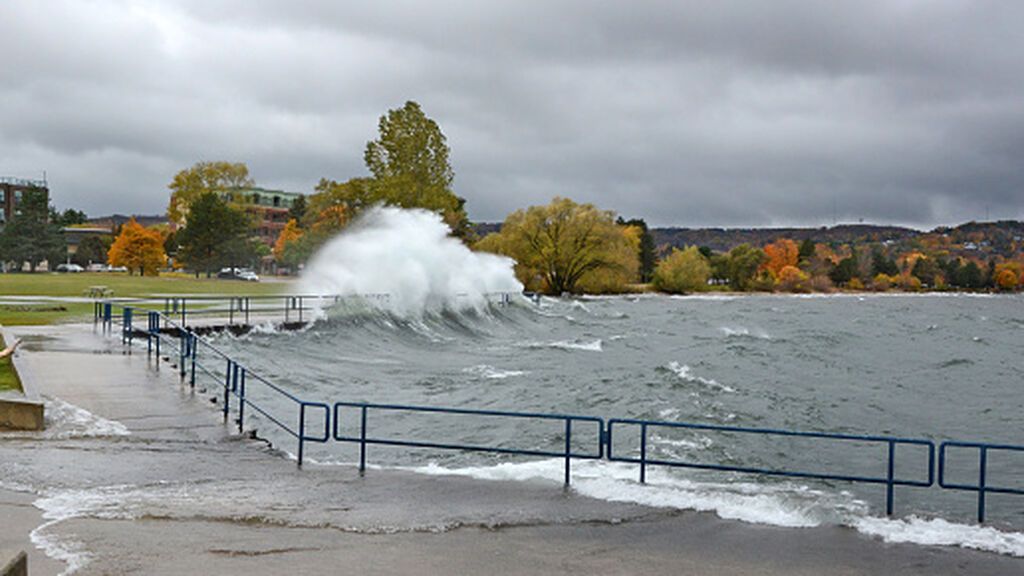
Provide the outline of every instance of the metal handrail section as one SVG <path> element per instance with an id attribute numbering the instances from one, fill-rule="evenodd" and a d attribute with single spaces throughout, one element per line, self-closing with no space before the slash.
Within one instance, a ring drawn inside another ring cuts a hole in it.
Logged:
<path id="1" fill-rule="evenodd" d="M 177 353 L 179 375 L 182 381 L 188 379 L 190 387 L 195 388 L 197 374 L 206 376 L 224 388 L 222 411 L 226 423 L 230 416 L 232 396 L 237 399 L 237 424 L 239 433 L 243 433 L 246 407 L 254 410 L 298 440 L 297 462 L 300 467 L 303 462 L 305 442 L 327 443 L 330 438 L 330 406 L 324 403 L 303 400 L 236 361 L 214 345 L 201 338 L 194 331 L 159 311 L 129 306 L 121 306 L 120 329 L 123 344 L 131 345 L 136 332 L 133 324 L 136 312 L 145 313 L 147 320 L 146 338 L 148 354 L 155 351 L 159 359 L 162 343 L 168 343 Z M 298 412 L 298 425 L 293 427 L 282 421 L 267 409 L 252 400 L 246 393 L 248 383 L 258 383 L 295 404 Z M 113 306 L 110 302 L 96 303 L 94 321 L 102 320 L 105 331 L 112 331 L 116 317 L 113 313 Z M 310 435 L 307 431 L 307 412 L 312 409 L 322 410 L 324 417 L 323 433 Z M 221 361 L 227 363 L 224 378 L 200 360 L 199 349 L 204 349 L 213 355 L 213 362 Z"/>
<path id="2" fill-rule="evenodd" d="M 607 459 L 613 461 L 640 464 L 640 483 L 646 483 L 646 466 L 653 465 L 785 477 L 881 484 L 886 485 L 886 515 L 893 515 L 894 490 L 895 486 L 929 487 L 934 484 L 935 468 L 935 444 L 929 440 L 896 437 L 859 435 L 819 432 L 808 432 L 774 429 L 657 421 L 637 419 L 609 419 L 607 430 Z M 858 475 L 821 473 L 808 471 L 738 466 L 653 458 L 647 458 L 647 433 L 650 428 L 671 428 L 775 436 L 836 440 L 840 441 L 884 444 L 888 447 L 887 471 L 884 477 Z M 928 449 L 927 480 L 910 480 L 897 478 L 895 474 L 896 447 L 900 445 L 920 446 Z M 614 429 L 616 425 L 640 427 L 640 457 L 631 457 L 616 455 L 613 447 Z"/>
<path id="3" fill-rule="evenodd" d="M 564 458 L 564 484 L 569 485 L 571 477 L 571 462 L 572 458 L 598 460 L 604 458 L 604 420 L 598 417 L 561 414 L 503 411 L 389 404 L 379 404 L 360 402 L 335 402 L 333 412 L 333 440 L 341 442 L 356 443 L 360 444 L 360 472 L 366 471 L 366 445 L 379 445 L 466 451 L 543 457 Z M 510 418 L 514 419 L 560 421 L 564 422 L 564 447 L 562 451 L 511 448 L 496 446 L 421 441 L 396 438 L 378 438 L 369 436 L 368 425 L 370 411 L 425 413 Z M 573 423 L 596 423 L 595 449 L 584 452 L 574 451 L 572 445 Z M 340 433 L 342 408 L 360 409 L 360 436 L 346 436 Z"/>
<path id="4" fill-rule="evenodd" d="M 977 492 L 977 517 L 979 523 L 983 523 L 985 518 L 986 500 L 986 493 L 993 493 L 1019 495 L 1024 495 L 1024 488 L 1017 488 L 1001 486 L 995 486 L 988 484 L 988 452 L 993 451 L 1007 451 L 1024 453 L 1024 446 L 975 442 L 945 441 L 940 444 L 939 451 L 939 463 L 938 484 L 941 488 L 946 489 Z M 961 484 L 946 481 L 946 461 L 947 448 L 961 448 L 976 449 L 979 455 L 978 478 L 977 484 Z"/>

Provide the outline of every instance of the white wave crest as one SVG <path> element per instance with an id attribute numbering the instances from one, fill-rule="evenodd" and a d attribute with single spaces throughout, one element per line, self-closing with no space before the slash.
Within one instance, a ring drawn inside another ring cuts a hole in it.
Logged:
<path id="1" fill-rule="evenodd" d="M 727 338 L 736 337 L 747 337 L 765 340 L 771 340 L 772 338 L 770 334 L 765 330 L 756 328 L 752 329 L 741 326 L 734 327 L 724 326 L 719 329 L 724 333 Z"/>
<path id="2" fill-rule="evenodd" d="M 463 372 L 487 379 L 505 379 L 511 377 L 524 375 L 528 373 L 527 371 L 517 370 L 502 370 L 486 364 L 482 364 L 462 369 Z"/>
<path id="3" fill-rule="evenodd" d="M 688 382 L 701 384 L 707 387 L 730 393 L 737 392 L 734 388 L 720 383 L 715 380 L 698 376 L 691 374 L 691 368 L 687 365 L 672 361 L 666 367 L 682 380 Z"/>
<path id="4" fill-rule="evenodd" d="M 301 291 L 310 294 L 340 295 L 387 294 L 387 298 L 373 301 L 400 316 L 418 316 L 424 313 L 445 310 L 486 309 L 489 293 L 520 293 L 523 287 L 514 276 L 512 259 L 500 256 L 470 251 L 461 241 L 450 236 L 450 230 L 438 215 L 424 210 L 406 210 L 390 207 L 369 209 L 362 217 L 325 245 L 311 260 L 301 280 Z"/>

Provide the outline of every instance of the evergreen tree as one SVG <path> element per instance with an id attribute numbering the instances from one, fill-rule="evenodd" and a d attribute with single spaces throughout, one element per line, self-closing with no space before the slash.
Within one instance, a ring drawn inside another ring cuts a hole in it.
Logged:
<path id="1" fill-rule="evenodd" d="M 0 262 L 14 262 L 16 268 L 20 269 L 26 261 L 29 265 L 30 269 L 33 273 L 43 260 L 49 261 L 51 268 L 66 259 L 66 242 L 59 225 L 49 221 L 50 211 L 46 189 L 34 188 L 24 191 L 19 207 L 20 213 L 7 223 L 0 235 Z"/>
<path id="2" fill-rule="evenodd" d="M 188 225 L 178 232 L 178 258 L 198 275 L 203 271 L 208 278 L 215 271 L 224 266 L 235 266 L 251 262 L 255 255 L 254 248 L 249 238 L 250 228 L 250 221 L 246 214 L 227 205 L 216 193 L 208 192 L 201 195 L 189 208 Z"/>

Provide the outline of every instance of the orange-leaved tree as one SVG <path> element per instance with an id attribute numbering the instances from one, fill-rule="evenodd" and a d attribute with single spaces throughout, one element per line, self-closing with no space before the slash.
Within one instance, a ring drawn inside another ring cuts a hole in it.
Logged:
<path id="1" fill-rule="evenodd" d="M 291 243 L 295 242 L 301 238 L 303 233 L 298 224 L 297 220 L 293 218 L 289 220 L 280 233 L 273 247 L 273 255 L 278 262 L 283 263 L 287 246 Z"/>
<path id="2" fill-rule="evenodd" d="M 796 267 L 799 259 L 799 246 L 792 240 L 784 238 L 779 238 L 774 242 L 765 246 L 763 250 L 768 259 L 763 263 L 762 268 L 770 271 L 774 277 L 778 277 L 782 269 L 788 266 Z"/>
<path id="3" fill-rule="evenodd" d="M 166 263 L 166 257 L 163 246 L 164 238 L 158 230 L 144 228 L 132 218 L 122 226 L 121 232 L 112 245 L 108 253 L 108 262 L 113 266 L 126 266 L 131 274 L 137 269 L 141 275 L 158 275 L 158 269 Z"/>

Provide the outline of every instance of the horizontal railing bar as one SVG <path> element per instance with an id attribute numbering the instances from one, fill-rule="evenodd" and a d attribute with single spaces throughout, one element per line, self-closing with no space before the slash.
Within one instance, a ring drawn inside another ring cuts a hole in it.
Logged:
<path id="1" fill-rule="evenodd" d="M 333 405 L 354 408 L 363 408 L 384 410 L 441 413 L 506 417 L 514 417 L 538 419 L 558 420 L 562 421 L 567 420 L 600 424 L 604 422 L 602 418 L 591 416 L 582 416 L 552 413 L 540 413 L 454 408 L 443 407 L 390 404 L 382 404 L 355 402 L 337 402 Z"/>
<path id="2" fill-rule="evenodd" d="M 705 424 L 653 421 L 647 420 L 614 418 L 608 420 L 609 429 L 615 424 L 623 424 L 639 426 L 696 429 L 728 432 L 817 438 L 857 441 L 879 442 L 926 446 L 934 446 L 933 441 L 909 438 L 847 434 L 820 432 L 793 431 L 789 430 L 752 428 Z"/>
<path id="3" fill-rule="evenodd" d="M 939 486 L 945 489 L 979 492 L 1020 495 L 1024 495 L 1024 488 L 1014 488 L 995 485 L 990 485 L 986 482 L 983 488 L 978 484 L 966 484 L 946 482 L 945 478 L 947 447 L 962 448 L 970 448 L 989 452 L 996 451 L 1024 452 L 1024 446 L 1018 445 L 1001 444 L 978 442 L 952 441 L 943 441 L 939 447 L 939 471 L 938 482 Z"/>
<path id="4" fill-rule="evenodd" d="M 334 440 L 348 443 L 413 447 L 471 451 L 497 453 L 515 455 L 522 455 L 565 458 L 567 454 L 563 451 L 554 452 L 535 450 L 492 447 L 476 445 L 467 445 L 397 440 L 391 439 L 371 438 L 367 437 L 364 441 L 361 437 L 339 436 L 334 436 Z M 601 459 L 601 454 L 577 453 L 571 452 L 567 455 L 572 458 L 583 459 Z"/>

